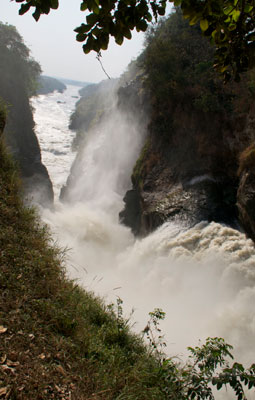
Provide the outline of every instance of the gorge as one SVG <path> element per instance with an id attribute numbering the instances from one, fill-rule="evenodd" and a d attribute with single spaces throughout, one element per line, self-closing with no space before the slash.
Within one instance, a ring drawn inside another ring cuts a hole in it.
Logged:
<path id="1" fill-rule="evenodd" d="M 135 160 L 142 145 L 142 138 L 139 138 L 140 127 L 134 125 L 131 130 L 130 119 L 125 125 L 125 117 L 117 115 L 116 109 L 111 120 L 102 121 L 103 130 L 97 126 L 96 131 L 91 131 L 87 137 L 72 172 L 72 185 L 69 195 L 69 202 L 64 204 L 58 203 L 54 212 L 44 209 L 43 218 L 51 227 L 62 246 L 69 248 L 67 261 L 68 275 L 75 279 L 87 289 L 99 293 L 108 302 L 115 302 L 118 296 L 123 299 L 126 315 L 135 307 L 134 321 L 138 321 L 135 329 L 141 331 L 146 324 L 148 312 L 157 307 L 163 308 L 167 315 L 166 321 L 161 324 L 168 344 L 168 350 L 171 355 L 182 354 L 189 343 L 193 345 L 208 336 L 221 336 L 234 345 L 238 358 L 243 362 L 252 362 L 253 324 L 254 315 L 251 309 L 255 293 L 254 274 L 255 251 L 253 243 L 237 230 L 225 224 L 205 221 L 188 228 L 177 221 L 167 222 L 154 232 L 143 238 L 135 239 L 129 229 L 118 223 L 118 214 L 122 207 L 122 199 L 131 182 L 129 180 Z M 39 140 L 43 143 L 45 130 L 40 129 L 40 120 L 37 126 Z M 55 158 L 54 166 L 55 170 L 58 162 L 62 162 L 60 153 Z M 51 110 L 58 106 L 55 99 L 51 96 Z M 40 98 L 36 102 L 36 115 L 39 111 Z M 111 153 L 113 148 L 118 148 L 118 152 Z"/>
<path id="2" fill-rule="evenodd" d="M 41 194 L 34 161 L 29 162 L 31 182 L 29 196 L 38 207 L 42 219 L 49 226 L 54 239 L 66 252 L 64 264 L 67 275 L 85 289 L 101 296 L 110 310 L 122 299 L 123 309 L 117 317 L 117 341 L 120 348 L 127 346 L 132 366 L 135 363 L 128 339 L 121 337 L 122 311 L 127 318 L 134 311 L 130 323 L 136 332 L 142 332 L 148 321 L 148 313 L 157 308 L 164 310 L 166 317 L 161 326 L 168 356 L 185 358 L 187 345 L 195 346 L 208 337 L 222 337 L 234 346 L 234 356 L 248 367 L 254 360 L 254 328 L 255 273 L 254 222 L 254 79 L 252 73 L 245 76 L 241 84 L 232 83 L 226 88 L 212 69 L 212 50 L 196 30 L 191 31 L 177 12 L 150 33 L 145 51 L 119 80 L 108 80 L 99 84 L 88 85 L 82 89 L 68 85 L 65 91 L 39 95 L 31 98 L 35 127 L 30 115 L 29 134 L 35 130 L 41 149 L 41 153 L 35 136 L 36 152 L 25 148 L 29 141 L 24 133 L 16 141 L 23 143 L 18 152 L 14 144 L 11 150 L 15 157 L 19 151 L 27 162 L 26 149 L 35 159 L 46 180 L 46 200 Z M 32 299 L 32 305 L 39 315 L 45 315 L 59 335 L 59 350 L 53 362 L 44 349 L 37 357 L 55 367 L 64 342 L 74 335 L 81 345 L 83 361 L 91 356 L 91 368 L 98 360 L 101 368 L 115 339 L 104 334 L 105 317 L 98 312 L 89 317 L 101 333 L 107 347 L 100 351 L 94 341 L 94 333 L 85 338 L 80 332 L 76 335 L 76 322 L 70 310 L 55 318 L 53 302 L 59 298 L 55 287 Z M 38 275 L 38 283 L 43 286 L 45 276 L 37 268 L 41 261 L 38 251 L 32 257 L 28 250 L 28 260 L 24 267 L 24 275 L 28 264 Z M 71 296 L 66 282 L 67 295 L 75 303 L 80 289 L 75 283 L 71 290 L 76 296 Z M 215 394 L 215 399 L 231 399 L 232 392 L 222 392 Z M 107 399 L 125 399 L 117 388 Z M 18 285 L 23 273 L 22 269 L 14 283 Z M 107 384 L 99 393 L 110 390 Z M 26 188 L 26 176 L 23 171 L 22 177 Z M 51 180 L 55 191 L 54 205 Z M 10 214 L 2 212 L 3 219 Z M 12 311 L 13 316 L 21 311 Z"/>

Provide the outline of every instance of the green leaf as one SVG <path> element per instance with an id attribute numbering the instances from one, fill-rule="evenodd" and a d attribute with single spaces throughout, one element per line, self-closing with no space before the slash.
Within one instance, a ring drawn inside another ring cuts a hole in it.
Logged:
<path id="1" fill-rule="evenodd" d="M 125 29 L 124 31 L 123 29 L 123 34 L 126 38 L 130 40 L 132 37 L 131 31 L 129 29 Z"/>
<path id="2" fill-rule="evenodd" d="M 245 5 L 244 10 L 245 13 L 250 13 L 252 11 L 253 7 L 252 5 L 247 5 L 249 4 Z"/>
<path id="3" fill-rule="evenodd" d="M 236 22 L 237 22 L 240 16 L 241 12 L 242 11 L 236 10 L 232 13 L 233 20 Z"/>
<path id="4" fill-rule="evenodd" d="M 151 22 L 152 20 L 152 15 L 149 13 L 147 13 L 145 17 L 148 22 Z"/>
<path id="5" fill-rule="evenodd" d="M 145 20 L 141 20 L 137 23 L 136 28 L 138 32 L 141 31 L 145 32 L 147 28 L 148 25 L 146 21 Z"/>
<path id="6" fill-rule="evenodd" d="M 103 50 L 107 50 L 109 41 L 109 36 L 107 37 L 101 38 L 100 43 L 101 49 Z"/>
<path id="7" fill-rule="evenodd" d="M 94 2 L 91 2 L 91 8 L 95 14 L 99 14 L 99 7 L 96 1 L 92 1 Z"/>
<path id="8" fill-rule="evenodd" d="M 28 3 L 26 4 L 22 4 L 19 11 L 19 15 L 24 15 L 30 8 L 30 4 Z"/>
<path id="9" fill-rule="evenodd" d="M 86 17 L 87 24 L 94 25 L 98 20 L 98 18 L 96 14 L 92 13 L 90 14 Z"/>
<path id="10" fill-rule="evenodd" d="M 53 9 L 57 9 L 59 5 L 59 4 L 58 0 L 51 0 L 50 2 L 52 10 Z"/>
<path id="11" fill-rule="evenodd" d="M 37 21 L 39 20 L 41 13 L 37 8 L 33 14 L 32 14 L 34 19 Z"/>
<path id="12" fill-rule="evenodd" d="M 84 3 L 81 3 L 80 8 L 81 11 L 86 11 L 88 7 L 86 2 L 82 2 Z"/>
<path id="13" fill-rule="evenodd" d="M 161 16 L 165 15 L 165 7 L 158 7 L 158 14 Z"/>
<path id="14" fill-rule="evenodd" d="M 123 42 L 123 37 L 120 33 L 119 35 L 116 35 L 115 40 L 115 42 L 119 45 L 121 45 Z"/>
<path id="15" fill-rule="evenodd" d="M 200 27 L 202 31 L 206 31 L 208 29 L 209 25 L 208 21 L 207 19 L 203 19 L 201 20 L 200 21 Z"/>
<path id="16" fill-rule="evenodd" d="M 86 55 L 87 54 L 92 50 L 86 45 L 83 45 L 83 51 Z"/>
<path id="17" fill-rule="evenodd" d="M 82 33 L 78 33 L 80 34 L 76 35 L 76 39 L 78 42 L 82 42 L 85 41 L 86 37 L 87 39 L 87 34 Z"/>
<path id="18" fill-rule="evenodd" d="M 227 15 L 228 15 L 233 12 L 233 6 L 231 5 L 232 6 L 225 7 L 223 10 L 224 14 Z"/>

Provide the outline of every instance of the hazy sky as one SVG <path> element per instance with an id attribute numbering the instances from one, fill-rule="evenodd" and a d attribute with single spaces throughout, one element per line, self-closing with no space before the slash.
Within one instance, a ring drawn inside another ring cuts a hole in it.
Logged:
<path id="1" fill-rule="evenodd" d="M 96 59 L 96 53 L 85 55 L 82 50 L 82 44 L 75 41 L 76 34 L 72 30 L 81 24 L 81 22 L 85 22 L 85 15 L 80 10 L 80 6 L 81 0 L 60 0 L 60 6 L 58 10 L 52 12 L 48 15 L 42 15 L 39 21 L 35 22 L 30 12 L 22 16 L 18 15 L 19 4 L 10 0 L 1 0 L 1 13 L 0 20 L 15 26 L 23 38 L 26 44 L 30 49 L 33 57 L 40 63 L 44 74 L 54 76 L 92 82 L 98 82 L 106 78 L 99 63 Z M 126 68 L 129 62 L 139 54 L 143 45 L 143 34 L 134 32 L 132 40 L 126 40 L 122 46 L 118 46 L 112 41 L 108 50 L 102 52 L 102 62 L 108 74 L 112 77 L 118 77 Z"/>

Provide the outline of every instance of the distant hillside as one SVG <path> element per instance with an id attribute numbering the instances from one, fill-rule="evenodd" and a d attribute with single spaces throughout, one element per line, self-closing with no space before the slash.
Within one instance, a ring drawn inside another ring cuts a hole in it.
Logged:
<path id="1" fill-rule="evenodd" d="M 66 85 L 60 81 L 54 78 L 47 76 L 40 75 L 38 81 L 38 85 L 37 94 L 46 94 L 51 93 L 55 91 L 62 93 L 66 90 Z"/>
<path id="2" fill-rule="evenodd" d="M 118 79 L 110 79 L 112 80 L 107 79 L 97 83 L 87 83 L 87 85 L 81 89 L 79 91 L 79 95 L 80 93 L 81 97 L 88 97 L 92 95 L 97 95 L 95 94 L 101 95 L 102 93 L 106 93 L 107 91 L 111 91 L 116 89 L 118 81 Z"/>
<path id="3" fill-rule="evenodd" d="M 56 79 L 62 82 L 67 85 L 71 85 L 76 86 L 83 87 L 88 85 L 92 83 L 90 82 L 86 82 L 73 80 L 69 79 L 62 78 L 58 78 Z"/>

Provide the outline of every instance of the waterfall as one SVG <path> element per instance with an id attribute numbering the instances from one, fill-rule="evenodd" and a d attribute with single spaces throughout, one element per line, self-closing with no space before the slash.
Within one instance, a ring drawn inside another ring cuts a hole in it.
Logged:
<path id="1" fill-rule="evenodd" d="M 118 213 L 123 206 L 122 199 L 130 184 L 129 177 L 142 144 L 141 127 L 134 121 L 117 111 L 98 127 L 87 135 L 77 163 L 73 171 L 73 181 L 71 191 L 71 203 L 57 205 L 55 212 L 44 210 L 42 214 L 44 219 L 50 226 L 60 245 L 68 248 L 66 266 L 68 275 L 84 287 L 104 297 L 106 302 L 115 302 L 118 296 L 124 300 L 124 309 L 127 316 L 134 307 L 133 321 L 135 322 L 134 330 L 142 331 L 148 319 L 148 313 L 158 306 L 166 312 L 166 320 L 161 324 L 168 347 L 167 351 L 170 356 L 185 354 L 186 346 L 196 346 L 199 340 L 203 340 L 208 336 L 220 336 L 234 346 L 236 358 L 247 366 L 254 361 L 255 305 L 255 251 L 253 243 L 238 231 L 218 223 L 203 222 L 189 229 L 167 222 L 153 233 L 142 239 L 135 239 L 128 228 L 118 223 Z M 39 128 L 39 124 L 45 122 L 37 120 L 41 105 L 39 100 L 36 105 L 36 113 L 37 131 L 40 142 L 45 140 L 46 131 Z M 61 161 L 61 155 L 56 155 L 54 169 Z"/>

